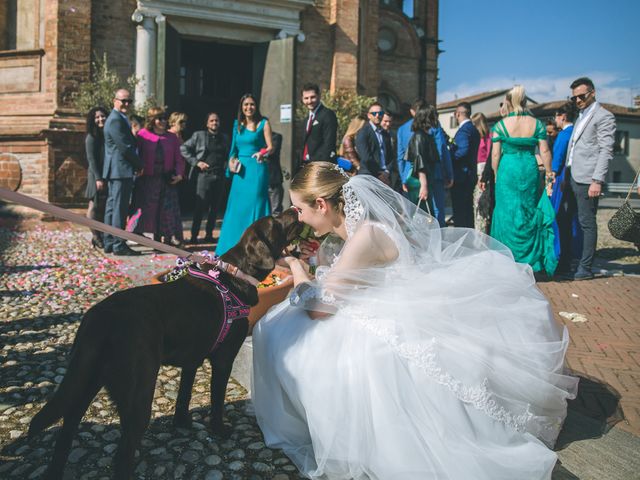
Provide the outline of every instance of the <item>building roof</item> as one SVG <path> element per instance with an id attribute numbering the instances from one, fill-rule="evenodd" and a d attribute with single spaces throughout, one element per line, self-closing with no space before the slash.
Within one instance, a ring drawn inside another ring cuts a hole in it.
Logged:
<path id="1" fill-rule="evenodd" d="M 558 109 L 569 100 L 559 100 L 533 105 L 530 108 L 531 112 L 538 118 L 551 116 Z M 612 113 L 617 117 L 625 117 L 640 120 L 640 108 L 634 108 L 608 103 L 600 103 L 603 107 Z M 487 116 L 487 120 L 490 122 L 495 122 L 501 118 L 500 112 L 494 112 Z"/>
<path id="2" fill-rule="evenodd" d="M 500 90 L 485 92 L 457 99 L 447 102 L 442 103 L 437 105 L 437 109 L 440 110 L 451 108 L 455 108 L 459 103 L 464 102 L 468 102 L 472 104 L 481 101 L 505 94 L 510 90 L 508 89 L 504 89 Z"/>

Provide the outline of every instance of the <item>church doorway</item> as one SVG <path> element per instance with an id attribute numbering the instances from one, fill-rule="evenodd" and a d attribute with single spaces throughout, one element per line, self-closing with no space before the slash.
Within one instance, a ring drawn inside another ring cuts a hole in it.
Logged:
<path id="1" fill-rule="evenodd" d="M 166 100 L 169 111 L 179 111 L 187 114 L 189 121 L 183 138 L 188 139 L 195 131 L 204 129 L 207 113 L 214 111 L 219 114 L 221 121 L 221 129 L 231 140 L 233 123 L 237 116 L 238 103 L 242 95 L 251 92 L 260 100 L 263 75 L 268 43 L 246 44 L 184 38 L 173 31 L 168 33 L 167 51 Z M 185 184 L 181 187 L 180 202 L 183 213 L 191 212 L 193 208 L 195 186 Z"/>

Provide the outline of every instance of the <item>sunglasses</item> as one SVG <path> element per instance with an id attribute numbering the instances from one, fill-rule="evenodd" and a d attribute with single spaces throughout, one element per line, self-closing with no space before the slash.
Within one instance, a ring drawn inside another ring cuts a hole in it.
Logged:
<path id="1" fill-rule="evenodd" d="M 369 112 L 370 115 L 375 116 L 383 116 L 385 112 L 383 111 L 376 111 L 374 112 Z"/>
<path id="2" fill-rule="evenodd" d="M 572 102 L 576 102 L 579 98 L 580 101 L 584 101 L 588 96 L 589 94 L 593 92 L 593 90 L 590 90 L 586 92 L 585 93 L 569 97 L 569 98 Z"/>
<path id="3" fill-rule="evenodd" d="M 168 117 L 163 115 L 156 117 L 156 120 L 161 121 L 168 121 Z"/>
<path id="4" fill-rule="evenodd" d="M 132 99 L 128 99 L 128 98 L 125 99 L 115 98 L 115 100 L 119 101 L 124 104 L 130 104 L 134 101 Z"/>

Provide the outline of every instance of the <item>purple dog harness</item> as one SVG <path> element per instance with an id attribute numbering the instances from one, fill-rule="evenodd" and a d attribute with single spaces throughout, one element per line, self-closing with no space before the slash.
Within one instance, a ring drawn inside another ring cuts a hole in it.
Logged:
<path id="1" fill-rule="evenodd" d="M 202 279 L 214 284 L 220 294 L 223 301 L 224 311 L 222 326 L 217 338 L 210 351 L 211 352 L 215 351 L 218 346 L 222 343 L 230 331 L 233 321 L 249 317 L 250 307 L 244 303 L 224 285 L 218 280 L 219 270 L 213 269 L 206 273 L 189 265 L 187 269 L 188 274 L 194 277 Z"/>

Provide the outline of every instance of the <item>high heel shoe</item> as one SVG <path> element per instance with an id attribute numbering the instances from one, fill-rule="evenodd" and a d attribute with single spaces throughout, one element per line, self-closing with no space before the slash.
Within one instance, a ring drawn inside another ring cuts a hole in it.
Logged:
<path id="1" fill-rule="evenodd" d="M 91 244 L 93 248 L 102 250 L 104 247 L 103 241 L 101 239 L 97 238 L 92 238 L 91 243 Z"/>

